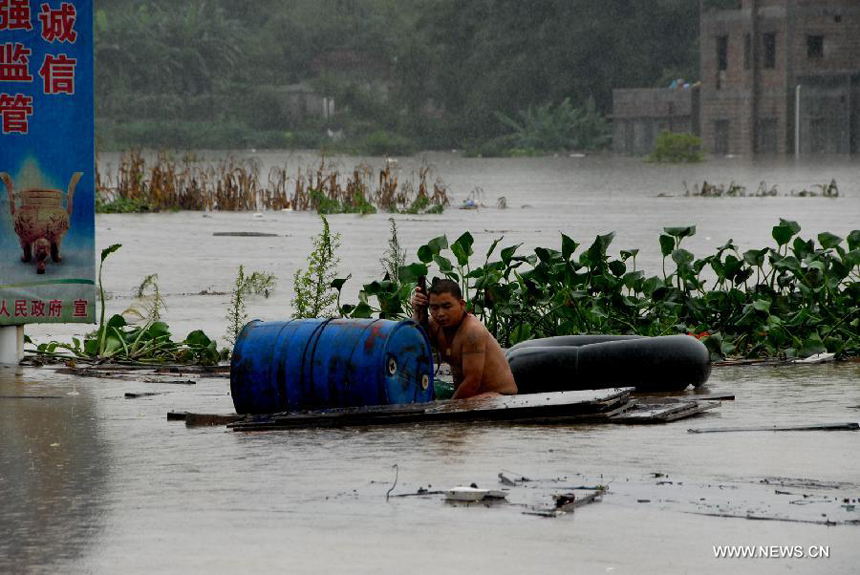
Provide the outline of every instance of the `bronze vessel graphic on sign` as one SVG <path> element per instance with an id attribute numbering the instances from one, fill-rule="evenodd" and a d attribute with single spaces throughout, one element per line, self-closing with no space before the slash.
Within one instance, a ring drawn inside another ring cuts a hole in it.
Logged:
<path id="1" fill-rule="evenodd" d="M 22 261 L 29 262 L 35 259 L 37 273 L 41 274 L 45 272 L 48 256 L 55 262 L 62 262 L 61 247 L 63 237 L 70 227 L 70 217 L 72 213 L 74 191 L 83 173 L 79 172 L 74 173 L 69 184 L 66 196 L 66 207 L 63 209 L 63 194 L 61 190 L 45 188 L 29 188 L 19 192 L 20 206 L 16 208 L 16 201 L 13 183 L 7 172 L 0 172 L 0 176 L 7 190 L 14 229 L 19 238 L 23 252 Z"/>

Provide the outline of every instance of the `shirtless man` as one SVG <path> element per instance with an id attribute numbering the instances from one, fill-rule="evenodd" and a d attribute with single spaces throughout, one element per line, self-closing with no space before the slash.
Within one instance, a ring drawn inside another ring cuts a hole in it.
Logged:
<path id="1" fill-rule="evenodd" d="M 434 347 L 440 352 L 442 359 L 450 364 L 454 378 L 455 390 L 453 398 L 486 397 L 517 394 L 517 387 L 504 353 L 496 340 L 473 314 L 468 313 L 458 284 L 451 279 L 435 280 L 429 290 L 429 304 L 430 318 L 425 328 Z M 428 297 L 417 289 L 412 297 L 413 319 L 420 324 L 421 310 L 428 306 Z"/>

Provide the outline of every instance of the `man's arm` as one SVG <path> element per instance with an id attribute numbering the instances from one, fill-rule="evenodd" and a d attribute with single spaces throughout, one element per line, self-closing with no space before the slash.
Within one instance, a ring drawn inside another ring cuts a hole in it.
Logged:
<path id="1" fill-rule="evenodd" d="M 453 399 L 467 398 L 478 394 L 483 380 L 487 347 L 485 335 L 479 330 L 473 329 L 464 335 L 464 339 L 461 351 L 461 359 L 463 379 L 453 396 Z"/>

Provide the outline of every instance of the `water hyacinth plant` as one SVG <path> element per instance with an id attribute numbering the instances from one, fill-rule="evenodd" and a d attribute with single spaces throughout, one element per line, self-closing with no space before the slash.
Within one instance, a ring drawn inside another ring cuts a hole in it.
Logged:
<path id="1" fill-rule="evenodd" d="M 418 261 L 402 267 L 395 281 L 390 277 L 363 285 L 358 304 L 340 306 L 342 316 L 408 318 L 408 300 L 419 276 L 435 273 L 459 282 L 470 310 L 477 315 L 504 347 L 527 339 L 570 334 L 635 334 L 651 336 L 685 333 L 701 338 L 715 357 L 802 357 L 826 351 L 842 357 L 860 354 L 860 230 L 852 231 L 845 239 L 824 231 L 815 240 L 800 238 L 800 224 L 783 219 L 771 231 L 776 245 L 741 253 L 731 239 L 708 257 L 698 258 L 683 247 L 684 239 L 697 233 L 695 226 L 666 228 L 659 238 L 663 267 L 661 275 L 649 275 L 636 267 L 637 249 L 623 250 L 614 258 L 608 253 L 615 234 L 598 235 L 587 248 L 562 233 L 560 249 L 538 247 L 528 254 L 518 254 L 521 244 L 499 248 L 502 238 L 495 240 L 480 262 L 474 262 L 473 238 L 467 231 L 451 244 L 444 235 L 433 239 L 418 249 Z M 338 290 L 345 280 L 336 280 Z"/>

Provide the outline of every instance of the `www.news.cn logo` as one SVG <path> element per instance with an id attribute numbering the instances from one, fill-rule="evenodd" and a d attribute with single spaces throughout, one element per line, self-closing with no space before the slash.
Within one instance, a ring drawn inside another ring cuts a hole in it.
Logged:
<path id="1" fill-rule="evenodd" d="M 809 558 L 814 559 L 830 557 L 830 546 L 813 545 L 806 547 L 798 545 L 788 546 L 777 545 L 761 546 L 749 546 L 727 545 L 725 546 L 713 546 L 714 557 L 719 558 L 759 559 L 763 558 L 780 559 L 792 559 Z"/>

